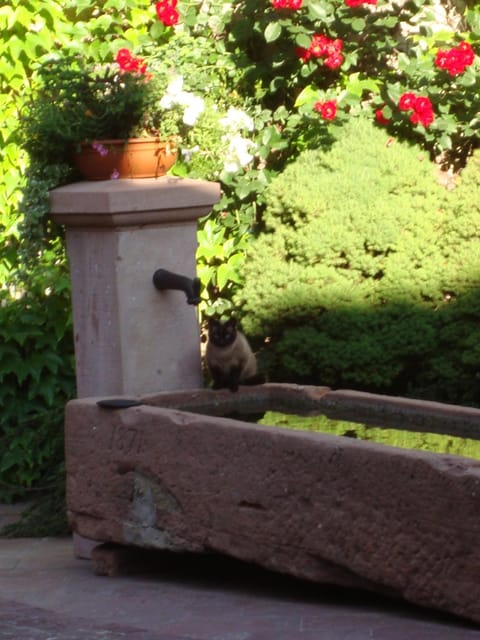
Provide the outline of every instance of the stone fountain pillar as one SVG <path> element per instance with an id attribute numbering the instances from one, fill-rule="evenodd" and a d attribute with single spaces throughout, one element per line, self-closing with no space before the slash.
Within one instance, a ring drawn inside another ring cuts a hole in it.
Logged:
<path id="1" fill-rule="evenodd" d="M 160 268 L 193 278 L 196 272 L 197 219 L 208 213 L 220 197 L 220 189 L 217 183 L 165 176 L 157 179 L 119 180 L 74 183 L 53 190 L 50 195 L 52 219 L 65 226 L 67 250 L 70 265 L 75 346 L 77 397 L 81 398 L 90 396 L 137 395 L 150 391 L 197 388 L 202 386 L 199 327 L 195 308 L 187 303 L 185 292 L 176 290 L 158 291 L 153 284 L 153 274 Z M 74 552 L 79 557 L 89 558 L 97 542 L 74 534 Z"/>
<path id="2" fill-rule="evenodd" d="M 51 191 L 51 213 L 54 221 L 66 226 L 66 240 L 71 272 L 75 341 L 77 397 L 124 395 L 136 395 L 151 391 L 195 388 L 202 387 L 199 330 L 195 307 L 187 304 L 185 293 L 176 290 L 158 291 L 152 283 L 153 272 L 161 268 L 193 278 L 196 271 L 197 219 L 209 212 L 221 195 L 218 183 L 165 176 L 157 179 L 119 180 L 74 183 Z"/>

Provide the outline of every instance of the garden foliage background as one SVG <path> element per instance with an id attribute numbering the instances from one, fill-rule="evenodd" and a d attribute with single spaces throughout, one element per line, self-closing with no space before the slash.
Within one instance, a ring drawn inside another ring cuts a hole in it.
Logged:
<path id="1" fill-rule="evenodd" d="M 175 169 L 179 174 L 221 181 L 222 201 L 199 228 L 198 271 L 204 285 L 203 315 L 227 314 L 239 304 L 246 323 L 263 349 L 266 336 L 265 362 L 282 359 L 286 378 L 326 382 L 317 362 L 310 371 L 298 370 L 309 341 L 292 342 L 292 314 L 274 316 L 275 303 L 262 316 L 271 271 L 251 272 L 256 259 L 255 237 L 273 234 L 270 184 L 282 182 L 283 171 L 298 159 L 300 175 L 311 171 L 308 149 L 333 149 L 343 126 L 363 114 L 391 140 L 404 141 L 423 154 L 427 163 L 436 157 L 447 171 L 438 174 L 450 188 L 478 145 L 480 80 L 478 56 L 480 37 L 480 9 L 474 0 L 302 0 L 170 0 L 159 3 L 128 0 L 68 1 L 25 0 L 22 4 L 10 2 L 0 6 L 1 59 L 0 70 L 2 125 L 0 141 L 0 499 L 9 500 L 27 495 L 25 491 L 57 487 L 62 463 L 61 416 L 65 400 L 75 394 L 68 276 L 61 232 L 48 219 L 47 191 L 72 177 L 61 163 L 30 164 L 21 125 L 28 112 L 29 99 L 38 69 L 51 53 L 68 51 L 98 62 L 112 61 L 121 46 L 165 65 L 174 75 L 182 75 L 185 89 L 205 98 L 205 113 L 183 142 L 186 152 Z M 234 158 L 224 139 L 218 135 L 218 112 L 227 113 L 231 107 L 245 115 L 241 145 Z M 464 227 L 478 231 L 478 173 L 461 207 L 470 215 Z M 458 346 L 467 364 L 468 375 L 478 378 L 479 343 L 471 339 Z M 461 293 L 478 293 L 480 273 L 478 264 Z M 438 309 L 452 300 L 451 290 L 436 288 L 434 296 Z M 300 315 L 312 318 L 318 325 L 318 307 L 303 305 Z M 355 185 L 344 174 L 339 188 L 344 194 Z M 478 325 L 479 307 L 463 309 Z M 377 388 L 390 391 L 387 373 Z M 287 228 L 297 215 L 292 209 Z M 332 170 L 331 185 L 339 174 Z M 480 401 L 467 393 L 468 402 Z M 431 384 L 426 394 L 436 394 Z M 450 377 L 446 361 L 443 372 Z M 453 391 L 447 399 L 457 400 Z"/>

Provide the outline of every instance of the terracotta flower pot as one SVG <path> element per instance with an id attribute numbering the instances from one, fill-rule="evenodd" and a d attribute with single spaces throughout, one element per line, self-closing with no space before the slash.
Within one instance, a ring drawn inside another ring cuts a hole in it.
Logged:
<path id="1" fill-rule="evenodd" d="M 88 180 L 104 180 L 120 178 L 139 178 L 158 177 L 164 175 L 173 165 L 177 158 L 177 147 L 173 141 L 163 141 L 152 137 L 150 138 L 132 138 L 126 141 L 120 140 L 99 140 L 92 143 L 83 143 L 79 151 L 74 154 L 75 165 L 84 178 Z"/>

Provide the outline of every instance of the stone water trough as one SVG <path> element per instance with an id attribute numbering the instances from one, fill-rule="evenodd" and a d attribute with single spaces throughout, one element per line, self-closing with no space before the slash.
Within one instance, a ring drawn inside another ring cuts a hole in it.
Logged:
<path id="1" fill-rule="evenodd" d="M 271 410 L 302 415 L 322 415 L 373 425 L 478 438 L 480 431 L 480 410 L 476 409 L 316 387 L 268 383 L 259 387 L 241 388 L 237 394 L 205 389 L 163 392 L 133 398 L 84 398 L 71 401 L 66 409 L 67 505 L 72 530 L 87 538 L 143 548 L 195 553 L 218 552 L 305 580 L 371 590 L 456 614 L 480 623 L 480 460 L 402 449 L 349 438 L 255 424 L 247 419 Z"/>

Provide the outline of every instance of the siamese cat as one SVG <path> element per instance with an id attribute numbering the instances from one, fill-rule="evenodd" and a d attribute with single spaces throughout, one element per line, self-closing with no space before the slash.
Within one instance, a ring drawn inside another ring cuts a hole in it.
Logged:
<path id="1" fill-rule="evenodd" d="M 206 362 L 212 376 L 214 389 L 228 388 L 233 392 L 237 391 L 239 384 L 258 384 L 263 381 L 263 377 L 257 373 L 257 365 L 256 358 L 244 334 L 237 329 L 236 320 L 232 318 L 223 324 L 220 320 L 210 319 L 208 329 L 208 341 L 206 351 Z"/>

